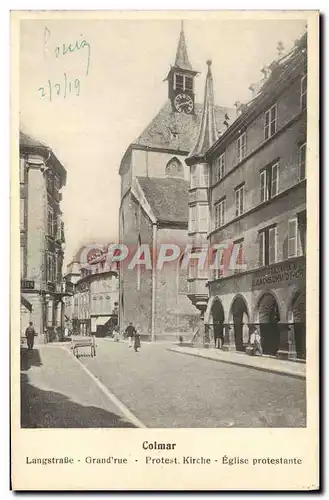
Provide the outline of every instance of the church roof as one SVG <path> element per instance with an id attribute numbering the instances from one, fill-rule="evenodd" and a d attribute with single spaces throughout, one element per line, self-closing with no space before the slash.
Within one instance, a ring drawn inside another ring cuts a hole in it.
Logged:
<path id="1" fill-rule="evenodd" d="M 204 102 L 201 121 L 197 138 L 193 148 L 189 154 L 189 158 L 201 158 L 208 149 L 214 144 L 218 137 L 218 128 L 216 123 L 214 99 L 213 85 L 213 81 L 211 69 L 211 61 L 207 60 L 208 70 L 206 78 L 205 89 Z"/>
<path id="2" fill-rule="evenodd" d="M 189 184 L 186 180 L 178 178 L 168 178 L 137 177 L 139 183 L 152 210 L 159 223 L 188 223 L 188 192 Z"/>
<path id="3" fill-rule="evenodd" d="M 192 66 L 188 58 L 187 49 L 184 32 L 183 27 L 183 21 L 182 23 L 179 41 L 176 54 L 175 63 L 175 67 L 177 67 L 183 69 L 192 71 Z"/>
<path id="4" fill-rule="evenodd" d="M 203 109 L 203 105 L 195 103 L 195 114 L 178 113 L 173 111 L 169 98 L 159 112 L 138 138 L 131 144 L 137 146 L 173 150 L 183 154 L 188 154 L 193 147 L 197 137 Z M 225 129 L 224 123 L 226 112 L 230 118 L 232 122 L 235 118 L 235 109 L 225 107 L 215 106 L 214 110 L 215 114 L 216 127 L 219 132 Z"/>

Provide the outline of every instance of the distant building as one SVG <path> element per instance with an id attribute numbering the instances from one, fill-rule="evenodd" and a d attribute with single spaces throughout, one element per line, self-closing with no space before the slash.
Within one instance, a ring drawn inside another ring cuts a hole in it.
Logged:
<path id="1" fill-rule="evenodd" d="M 247 351 L 251 333 L 257 325 L 260 329 L 264 354 L 290 359 L 306 357 L 305 308 L 306 190 L 306 164 L 307 154 L 306 131 L 307 107 L 307 35 L 305 34 L 290 53 L 271 64 L 265 78 L 250 102 L 245 106 L 237 119 L 210 148 L 192 152 L 187 161 L 191 169 L 191 183 L 196 182 L 199 190 L 201 168 L 209 169 L 209 190 L 205 190 L 201 205 L 209 207 L 209 227 L 206 231 L 201 219 L 195 217 L 190 207 L 190 225 L 195 224 L 195 232 L 208 240 L 210 247 L 229 241 L 229 250 L 224 250 L 220 258 L 223 268 L 213 272 L 210 278 L 196 272 L 190 279 L 190 299 L 204 314 L 203 340 L 213 343 L 219 336 L 224 335 L 224 349 L 229 350 Z M 233 266 L 228 265 L 233 256 Z"/>
<path id="2" fill-rule="evenodd" d="M 137 139 L 129 146 L 122 159 L 119 172 L 121 177 L 120 242 L 128 246 L 132 253 L 146 244 L 156 255 L 161 243 L 174 243 L 184 249 L 187 242 L 188 218 L 188 189 L 189 172 L 184 160 L 191 150 L 198 132 L 203 106 L 195 102 L 194 80 L 197 74 L 190 64 L 187 53 L 184 31 L 182 26 L 175 61 L 166 78 L 168 85 L 168 99 L 160 111 Z M 198 314 L 187 297 L 186 271 L 179 271 L 177 266 L 166 266 L 157 272 L 155 264 L 150 270 L 143 265 L 138 266 L 134 270 L 128 269 L 126 262 L 120 265 L 120 324 L 123 329 L 132 320 L 142 335 L 153 340 L 161 338 L 177 338 L 181 334 L 189 336 L 193 329 Z M 235 116 L 235 110 L 215 106 L 214 113 L 215 125 L 218 130 L 225 130 L 224 120 L 227 113 L 232 121 Z"/>
<path id="3" fill-rule="evenodd" d="M 110 333 L 118 322 L 119 308 L 119 285 L 117 267 L 113 264 L 109 267 L 106 261 L 106 253 L 96 262 L 90 266 L 85 266 L 85 263 L 80 262 L 81 249 L 72 262 L 68 265 L 65 280 L 74 284 L 74 296 L 65 298 L 65 317 L 67 326 L 72 329 L 74 334 L 104 336 Z"/>
<path id="4" fill-rule="evenodd" d="M 61 190 L 66 181 L 66 170 L 49 147 L 20 131 L 20 258 L 21 280 L 21 332 L 22 336 L 29 320 L 33 321 L 37 333 L 44 333 L 46 329 L 54 334 L 57 327 L 62 328 L 64 315 L 63 298 L 66 293 L 62 278 L 62 266 L 64 254 L 64 227 L 60 205 L 62 197 Z"/>

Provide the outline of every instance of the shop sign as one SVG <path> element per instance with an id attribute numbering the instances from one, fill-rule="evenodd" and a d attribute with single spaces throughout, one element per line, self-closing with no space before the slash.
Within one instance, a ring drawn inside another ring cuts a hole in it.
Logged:
<path id="1" fill-rule="evenodd" d="M 21 289 L 34 289 L 35 287 L 35 282 L 32 280 L 21 280 Z"/>
<path id="2" fill-rule="evenodd" d="M 305 265 L 300 262 L 288 262 L 281 265 L 275 265 L 267 267 L 263 270 L 256 273 L 255 274 L 252 279 L 252 287 L 254 288 L 269 285 L 273 287 L 280 286 L 305 278 Z"/>

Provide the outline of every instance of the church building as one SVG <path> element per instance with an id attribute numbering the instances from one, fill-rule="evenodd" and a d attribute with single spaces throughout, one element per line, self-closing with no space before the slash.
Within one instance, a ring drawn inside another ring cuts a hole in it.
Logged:
<path id="1" fill-rule="evenodd" d="M 183 252 L 188 242 L 189 182 L 190 174 L 185 159 L 193 147 L 197 138 L 202 116 L 203 105 L 196 102 L 195 89 L 195 78 L 199 72 L 193 69 L 188 57 L 184 32 L 182 24 L 175 61 L 166 78 L 168 89 L 168 98 L 158 113 L 137 139 L 128 147 L 122 159 L 119 171 L 121 178 L 120 233 L 120 242 L 126 245 L 131 253 L 147 244 L 154 260 L 162 243 L 172 243 L 180 246 Z M 128 263 L 122 262 L 120 269 L 120 323 L 122 330 L 132 321 L 144 339 L 167 339 L 190 338 L 198 317 L 198 311 L 192 304 L 187 295 L 187 272 L 180 269 L 179 259 L 173 265 L 165 264 L 161 270 L 157 270 L 154 261 L 151 269 L 144 265 L 139 265 L 132 269 L 128 269 Z M 235 109 L 214 106 L 214 126 L 219 132 L 226 128 L 225 122 L 235 119 Z"/>

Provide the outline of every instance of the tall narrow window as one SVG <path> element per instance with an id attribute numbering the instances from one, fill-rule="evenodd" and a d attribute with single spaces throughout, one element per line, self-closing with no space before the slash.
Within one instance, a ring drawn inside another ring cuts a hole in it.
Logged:
<path id="1" fill-rule="evenodd" d="M 53 236 L 54 230 L 54 213 L 52 207 L 48 206 L 48 235 Z"/>
<path id="2" fill-rule="evenodd" d="M 302 180 L 305 178 L 306 166 L 306 143 L 303 143 L 299 148 L 299 179 Z"/>
<path id="3" fill-rule="evenodd" d="M 236 216 L 240 216 L 244 211 L 244 185 L 242 185 L 235 189 L 235 201 L 236 209 L 235 214 Z"/>
<path id="4" fill-rule="evenodd" d="M 302 77 L 301 82 L 300 105 L 302 110 L 306 109 L 307 105 L 307 75 L 306 75 Z"/>
<path id="5" fill-rule="evenodd" d="M 208 206 L 206 205 L 199 205 L 198 210 L 198 219 L 199 217 L 198 226 L 198 231 L 203 232 L 209 231 L 208 230 Z"/>
<path id="6" fill-rule="evenodd" d="M 295 257 L 297 256 L 297 241 L 298 229 L 297 218 L 295 218 L 288 221 L 288 258 Z"/>
<path id="7" fill-rule="evenodd" d="M 25 183 L 25 160 L 24 158 L 20 158 L 20 170 L 19 174 L 20 179 L 20 183 L 23 184 Z"/>
<path id="8" fill-rule="evenodd" d="M 306 227 L 307 224 L 306 219 L 306 210 L 304 210 L 297 215 L 298 223 L 298 230 L 300 246 L 300 251 L 301 255 L 305 255 L 306 249 L 306 234 L 307 236 Z"/>
<path id="9" fill-rule="evenodd" d="M 25 274 L 25 248 L 26 247 L 22 246 L 20 248 L 20 274 L 21 278 L 24 278 Z"/>
<path id="10" fill-rule="evenodd" d="M 271 165 L 270 165 L 263 169 L 260 173 L 260 199 L 261 203 L 266 201 L 271 198 L 277 195 L 279 191 L 279 162 L 277 162 Z"/>
<path id="11" fill-rule="evenodd" d="M 263 231 L 259 233 L 259 264 L 260 266 L 264 266 L 265 264 L 265 232 Z"/>
<path id="12" fill-rule="evenodd" d="M 174 78 L 174 88 L 180 90 L 184 90 L 184 75 L 179 74 L 175 73 Z"/>
<path id="13" fill-rule="evenodd" d="M 46 179 L 47 189 L 52 195 L 53 189 L 53 174 L 52 170 L 49 169 L 46 174 Z"/>
<path id="14" fill-rule="evenodd" d="M 185 75 L 185 86 L 184 90 L 194 91 L 193 90 L 193 78 L 189 77 Z"/>
<path id="15" fill-rule="evenodd" d="M 62 227 L 60 218 L 58 215 L 56 222 L 56 239 L 60 241 L 62 236 Z"/>
<path id="16" fill-rule="evenodd" d="M 201 179 L 200 186 L 203 187 L 208 187 L 209 185 L 209 168 L 207 164 L 205 164 L 201 166 Z"/>
<path id="17" fill-rule="evenodd" d="M 243 159 L 246 155 L 246 133 L 244 132 L 238 137 L 236 145 L 237 145 L 237 163 L 238 163 L 243 160 Z"/>
<path id="18" fill-rule="evenodd" d="M 272 226 L 259 231 L 259 266 L 269 265 L 275 263 L 277 259 L 277 226 Z"/>
<path id="19" fill-rule="evenodd" d="M 271 137 L 276 133 L 277 127 L 277 106 L 276 104 L 266 111 L 265 116 L 265 121 L 264 132 L 265 140 L 269 139 Z"/>
<path id="20" fill-rule="evenodd" d="M 195 188 L 197 185 L 197 172 L 196 165 L 193 165 L 191 168 L 191 174 L 190 185 L 191 189 Z"/>
<path id="21" fill-rule="evenodd" d="M 234 273 L 240 272 L 242 268 L 241 267 L 244 263 L 244 240 L 242 239 L 234 242 L 233 253 L 232 251 L 231 260 L 233 256 L 234 258 L 234 270 L 233 268 Z"/>
<path id="22" fill-rule="evenodd" d="M 190 207 L 190 232 L 195 232 L 196 230 L 196 207 L 195 205 Z"/>
<path id="23" fill-rule="evenodd" d="M 273 227 L 269 229 L 268 234 L 268 263 L 271 264 L 276 262 L 276 247 L 277 237 L 276 238 L 277 231 L 277 227 Z"/>
<path id="24" fill-rule="evenodd" d="M 222 153 L 217 160 L 217 167 L 216 176 L 217 174 L 216 181 L 220 181 L 225 174 L 225 153 Z"/>
<path id="25" fill-rule="evenodd" d="M 278 194 L 279 186 L 279 164 L 277 163 L 273 165 L 272 164 L 271 175 L 271 185 L 270 196 L 272 197 L 277 195 Z"/>
<path id="26" fill-rule="evenodd" d="M 225 215 L 226 201 L 227 200 L 223 199 L 215 205 L 215 228 L 219 228 L 220 227 L 224 224 L 225 220 Z"/>
<path id="27" fill-rule="evenodd" d="M 24 230 L 25 228 L 25 200 L 24 198 L 20 198 L 20 230 Z"/>
<path id="28" fill-rule="evenodd" d="M 260 182 L 261 198 L 261 202 L 264 202 L 268 200 L 268 189 L 267 174 L 267 170 L 263 170 L 260 174 Z"/>

